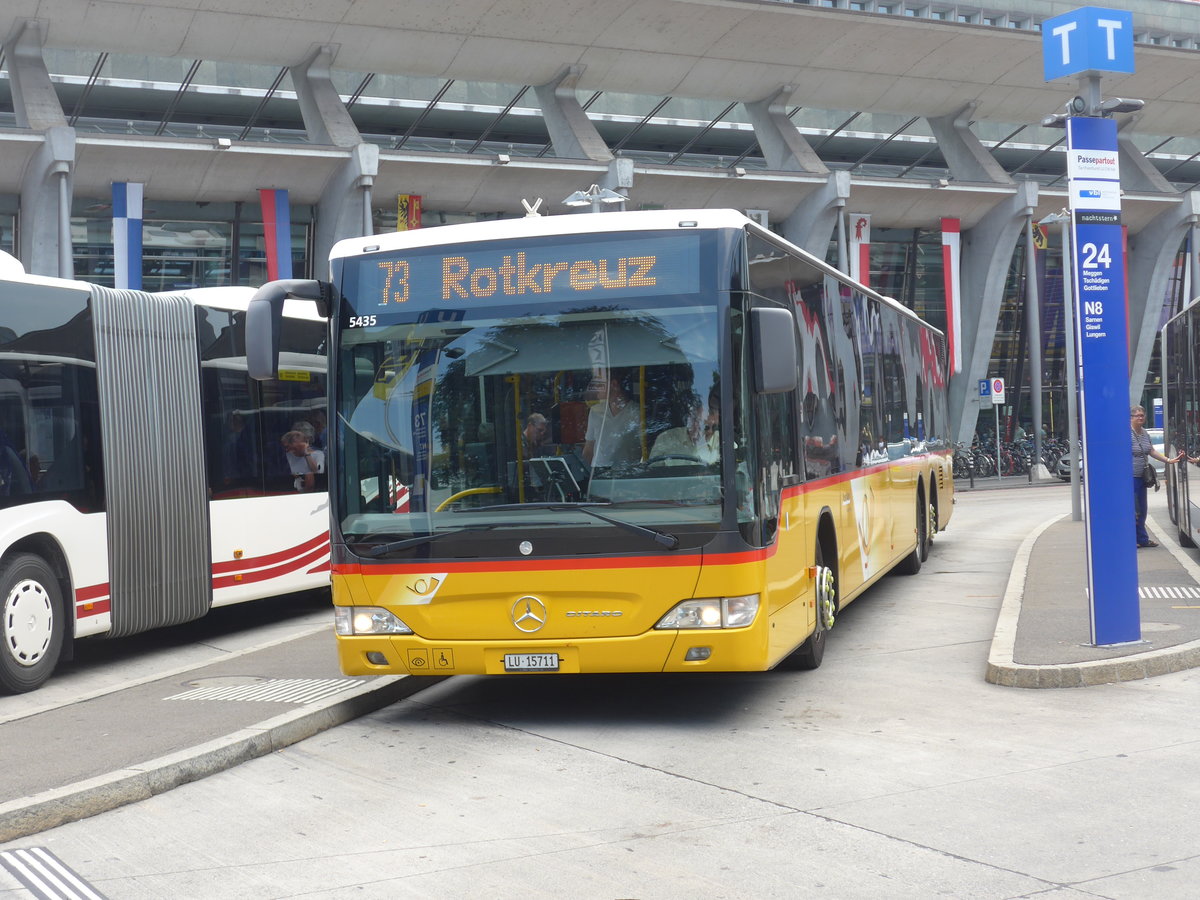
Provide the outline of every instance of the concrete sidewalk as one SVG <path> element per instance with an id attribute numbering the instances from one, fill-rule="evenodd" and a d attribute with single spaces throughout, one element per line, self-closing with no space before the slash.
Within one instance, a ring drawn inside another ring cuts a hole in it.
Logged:
<path id="1" fill-rule="evenodd" d="M 345 678 L 338 670 L 331 632 L 321 632 L 218 662 L 4 722 L 0 727 L 0 769 L 5 775 L 0 793 L 0 844 L 132 803 L 279 749 L 393 703 L 443 679 L 430 677 Z"/>
<path id="2" fill-rule="evenodd" d="M 1195 550 L 1181 548 L 1162 497 L 1152 495 L 1148 529 L 1160 546 L 1137 550 L 1142 641 L 1112 646 L 1095 646 L 1090 643 L 1090 615 L 1086 592 L 1085 523 L 1072 520 L 1069 513 L 1050 521 L 1029 535 L 1017 552 L 989 655 L 986 678 L 990 683 L 1018 687 L 1073 687 L 1141 679 L 1200 666 L 1200 571 Z"/>

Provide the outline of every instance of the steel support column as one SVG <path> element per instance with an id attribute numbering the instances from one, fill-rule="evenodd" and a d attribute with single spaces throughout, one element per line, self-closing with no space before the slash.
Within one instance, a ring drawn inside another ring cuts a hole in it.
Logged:
<path id="1" fill-rule="evenodd" d="M 586 159 L 607 163 L 613 159 L 613 154 L 581 107 L 575 92 L 575 87 L 585 68 L 581 65 L 567 66 L 553 81 L 534 87 L 535 94 L 542 108 L 544 121 L 549 133 L 555 156 L 559 158 Z"/>
<path id="2" fill-rule="evenodd" d="M 379 170 L 379 149 L 375 144 L 361 143 L 352 148 L 347 159 L 329 179 L 318 202 L 314 238 L 314 276 L 328 278 L 327 263 L 331 249 L 338 240 L 370 234 L 369 214 L 371 190 Z"/>
<path id="3" fill-rule="evenodd" d="M 830 172 L 824 185 L 806 196 L 782 223 L 781 232 L 785 238 L 823 260 L 827 257 L 828 244 L 837 227 L 840 215 L 844 210 L 850 193 L 851 177 L 849 172 L 842 170 Z M 845 260 L 839 260 L 839 266 L 844 265 Z"/>
<path id="4" fill-rule="evenodd" d="M 1133 192 L 1176 194 L 1176 190 L 1135 145 L 1132 137 L 1136 123 L 1140 116 L 1136 114 L 1126 119 L 1119 127 L 1117 136 L 1121 186 L 1123 190 Z"/>
<path id="5" fill-rule="evenodd" d="M 44 143 L 28 162 L 22 176 L 20 194 L 21 213 L 18 254 L 27 271 L 33 274 L 68 277 L 74 273 L 70 231 L 70 212 L 73 195 L 72 177 L 75 163 L 75 130 L 69 126 L 50 79 L 42 53 L 42 23 L 29 19 L 17 26 L 4 46 L 12 87 L 14 110 L 18 126 L 42 133 Z"/>
<path id="6" fill-rule="evenodd" d="M 956 181 L 965 182 L 1011 184 L 1012 180 L 1002 167 L 981 143 L 970 127 L 970 120 L 976 109 L 976 103 L 972 101 L 952 115 L 926 118 L 948 168 Z"/>
<path id="7" fill-rule="evenodd" d="M 813 150 L 807 141 L 787 116 L 786 101 L 796 90 L 794 86 L 784 85 L 769 97 L 758 101 L 744 103 L 757 139 L 769 169 L 781 171 L 797 171 L 818 174 L 827 174 L 829 170 Z"/>
<path id="8" fill-rule="evenodd" d="M 351 149 L 363 142 L 360 133 L 332 82 L 331 70 L 336 48 L 329 45 L 321 45 L 303 64 L 291 68 L 291 74 L 301 113 L 309 139 L 313 144 L 330 144 Z"/>

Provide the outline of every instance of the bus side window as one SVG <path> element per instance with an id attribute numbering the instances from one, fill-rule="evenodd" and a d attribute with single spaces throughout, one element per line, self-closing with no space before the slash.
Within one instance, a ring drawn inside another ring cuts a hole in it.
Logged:
<path id="1" fill-rule="evenodd" d="M 795 391 L 756 396 L 757 435 L 759 444 L 759 498 L 762 524 L 761 541 L 764 546 L 773 542 L 778 526 L 783 485 L 797 473 L 796 455 L 797 441 L 795 422 Z"/>
<path id="2" fill-rule="evenodd" d="M 901 347 L 901 332 L 899 315 L 892 310 L 884 309 L 881 316 L 883 328 L 881 362 L 883 439 L 888 443 L 889 456 L 903 455 L 901 444 L 905 437 L 905 424 L 906 416 L 904 382 L 905 375 Z"/>

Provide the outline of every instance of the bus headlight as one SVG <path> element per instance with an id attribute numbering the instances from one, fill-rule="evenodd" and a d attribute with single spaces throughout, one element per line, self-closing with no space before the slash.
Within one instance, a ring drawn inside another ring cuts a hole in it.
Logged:
<path id="1" fill-rule="evenodd" d="M 335 606 L 335 633 L 339 635 L 396 634 L 413 634 L 412 630 L 396 616 L 384 609 L 376 607 L 351 607 Z"/>
<path id="2" fill-rule="evenodd" d="M 680 603 L 662 617 L 655 627 L 659 629 L 740 628 L 752 624 L 759 605 L 759 594 L 688 600 Z"/>

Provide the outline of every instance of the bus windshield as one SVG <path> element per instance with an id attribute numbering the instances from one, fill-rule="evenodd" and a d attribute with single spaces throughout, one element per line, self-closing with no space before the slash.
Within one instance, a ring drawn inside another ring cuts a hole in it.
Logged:
<path id="1" fill-rule="evenodd" d="M 597 547 L 637 549 L 676 540 L 692 546 L 720 524 L 723 497 L 718 292 L 701 290 L 698 273 L 670 286 L 676 272 L 659 272 L 645 291 L 628 289 L 632 269 L 655 257 L 640 240 L 635 264 L 624 247 L 577 245 L 564 248 L 561 238 L 541 256 L 599 259 L 611 263 L 611 282 L 624 267 L 624 290 L 560 298 L 471 297 L 482 302 L 445 304 L 435 291 L 423 302 L 412 253 L 407 300 L 372 313 L 363 298 L 375 295 L 380 271 L 391 275 L 399 260 L 370 257 L 348 264 L 341 314 L 336 424 L 341 455 L 338 517 L 344 538 L 356 551 L 369 555 L 421 547 L 421 554 L 467 556 L 512 528 L 573 534 L 576 553 L 581 529 L 602 532 Z M 680 267 L 700 266 L 700 235 L 673 236 L 669 253 L 687 254 Z M 540 248 L 526 241 L 519 263 L 528 272 Z M 488 252 L 501 263 L 517 254 L 495 245 Z"/>

